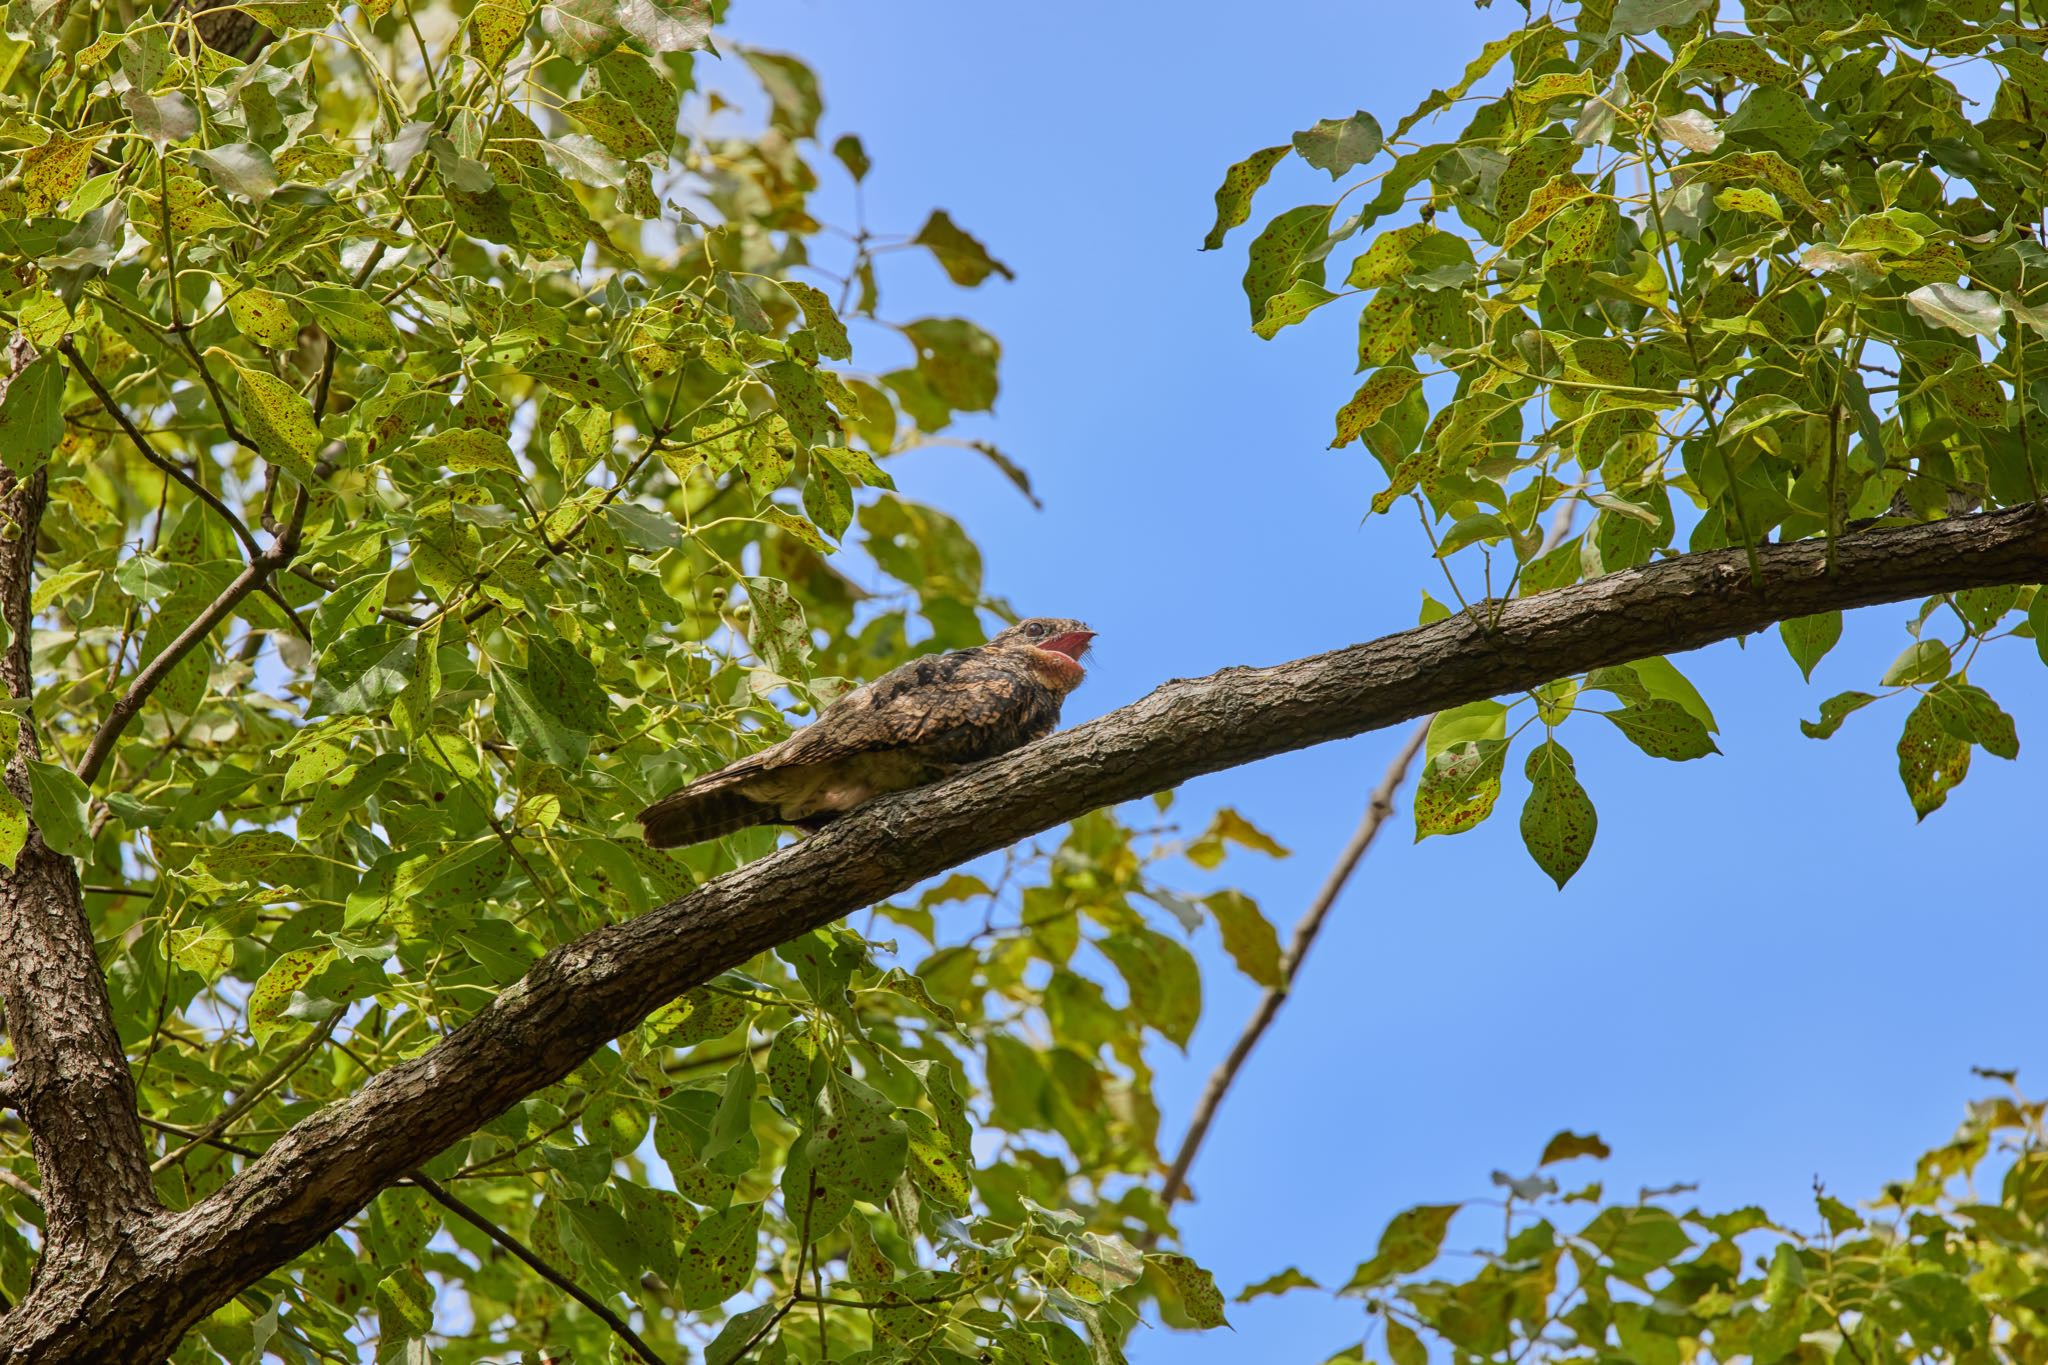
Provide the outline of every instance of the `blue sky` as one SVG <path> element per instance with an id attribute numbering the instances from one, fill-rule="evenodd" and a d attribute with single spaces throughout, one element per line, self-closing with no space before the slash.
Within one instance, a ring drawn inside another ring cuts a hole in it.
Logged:
<path id="1" fill-rule="evenodd" d="M 1865 610 L 1807 687 L 1773 635 L 1681 659 L 1719 715 L 1724 756 L 1682 765 L 1647 759 L 1592 717 L 1561 731 L 1600 810 L 1592 860 L 1562 894 L 1531 864 L 1516 835 L 1517 787 L 1477 833 L 1414 845 L 1405 809 L 1354 879 L 1287 1007 L 1228 1103 L 1195 1170 L 1187 1247 L 1231 1292 L 1290 1263 L 1340 1283 L 1394 1212 L 1415 1202 L 1488 1196 L 1492 1169 L 1523 1173 L 1557 1129 L 1598 1130 L 1616 1149 L 1603 1174 L 1611 1193 L 1692 1180 L 1715 1208 L 1754 1202 L 1806 1224 L 1816 1175 L 1843 1199 L 1864 1199 L 1951 1131 L 1985 1064 L 2048 1078 L 2040 964 L 2048 959 L 2038 874 L 2048 673 L 2023 641 L 1989 652 L 1973 674 L 2017 717 L 2024 750 L 2017 765 L 1983 756 L 1946 807 L 1917 828 L 1895 772 L 1900 705 L 1858 715 L 1827 744 L 1802 738 L 1795 721 L 1837 690 L 1869 686 L 1905 640 L 1905 606 Z M 1028 613 L 1084 616 L 1103 633 L 1090 683 L 1068 703 L 1071 723 L 1128 703 L 1165 679 L 1315 652 L 1413 625 L 1421 591 L 1442 585 L 1412 519 L 1360 520 L 1381 476 L 1363 450 L 1326 451 L 1333 410 L 1350 394 L 1355 305 L 1333 307 L 1268 343 L 1250 334 L 1239 282 L 1248 234 L 1281 208 L 1331 199 L 1329 178 L 1290 158 L 1222 252 L 1197 251 L 1224 166 L 1317 120 L 1367 108 L 1390 124 L 1521 14 L 1517 5 L 1311 3 L 1035 6 L 904 0 L 741 0 L 729 33 L 812 61 L 826 94 L 825 139 L 857 130 L 877 164 L 865 191 L 871 225 L 911 231 L 939 205 L 1017 271 L 1016 283 L 960 292 L 925 259 L 890 260 L 883 312 L 895 319 L 958 313 L 985 323 L 1005 345 L 1003 398 L 978 427 L 1030 469 L 1046 507 L 1036 512 L 974 455 L 934 450 L 895 462 L 904 493 L 958 514 L 986 551 L 991 588 Z M 1235 805 L 1297 851 L 1285 862 L 1239 859 L 1229 869 L 1285 932 L 1328 868 L 1403 733 L 1385 732 L 1213 776 L 1183 789 L 1190 806 Z M 1318 1359 L 1361 1334 L 1359 1306 L 1298 1294 L 1232 1310 L 1236 1334 L 1140 1333 L 1137 1363 Z M 1254 1000 L 1206 933 L 1207 1007 L 1187 1058 L 1157 1057 L 1169 1142 Z"/>

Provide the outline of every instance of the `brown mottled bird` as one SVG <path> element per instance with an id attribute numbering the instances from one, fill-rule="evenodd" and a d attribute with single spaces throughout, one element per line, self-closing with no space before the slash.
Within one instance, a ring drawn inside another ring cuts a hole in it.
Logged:
<path id="1" fill-rule="evenodd" d="M 835 701 L 815 722 L 789 738 L 700 778 L 643 810 L 638 816 L 647 844 L 657 848 L 685 846 L 758 824 L 793 824 L 810 830 L 877 796 L 925 784 L 1043 737 L 1056 728 L 1063 699 L 1084 679 L 1080 661 L 1095 634 L 1077 620 L 1031 617 L 1001 632 L 984 646 L 914 659 Z"/>

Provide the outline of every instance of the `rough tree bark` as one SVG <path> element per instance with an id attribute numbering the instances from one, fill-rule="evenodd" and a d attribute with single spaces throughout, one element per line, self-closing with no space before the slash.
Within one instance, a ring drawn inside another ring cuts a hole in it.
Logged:
<path id="1" fill-rule="evenodd" d="M 1804 615 L 1971 588 L 2048 580 L 2048 509 L 2028 507 L 1849 537 L 1837 543 L 1833 572 L 1820 542 L 1763 547 L 1756 582 L 1740 550 L 1688 555 L 1292 663 L 1169 682 L 1139 702 L 949 781 L 873 803 L 815 836 L 720 878 L 665 906 L 557 948 L 435 1049 L 380 1073 L 352 1097 L 304 1120 L 214 1194 L 183 1212 L 137 1213 L 125 1199 L 71 1206 L 71 1216 L 113 1227 L 120 1254 L 88 1274 L 47 1266 L 28 1297 L 0 1322 L 0 1361 L 96 1362 L 158 1359 L 199 1318 L 342 1224 L 380 1190 L 525 1095 L 555 1081 L 667 1000 L 766 949 L 953 866 L 1103 806 L 1146 795 L 1195 776 L 1610 664 L 1691 649 Z M 18 1063 L 68 1075 L 120 1068 L 111 1029 L 69 1028 L 55 1036 L 16 1033 Z M 124 1185 L 127 1154 L 82 1153 L 38 1135 L 37 1155 L 60 1165 L 90 1155 L 86 1172 L 45 1169 L 45 1186 Z M 71 882 L 70 934 L 84 935 Z M 19 903 L 14 881 L 0 903 Z M 101 1085 L 86 1098 L 111 1104 Z"/>
<path id="2" fill-rule="evenodd" d="M 138 1120 L 134 1086 L 114 1023 L 73 860 L 50 849 L 32 823 L 12 873 L 0 876 L 0 993 L 15 1054 L 6 1096 L 30 1130 L 48 1225 L 32 1292 L 62 1303 L 95 1283 L 124 1275 L 127 1241 L 159 1213 Z M 31 701 L 30 622 L 34 550 L 48 496 L 44 471 L 23 481 L 0 469 L 0 614 L 10 638 L 0 658 L 0 680 L 13 700 Z M 5 783 L 24 811 L 33 805 L 28 763 L 41 755 L 32 716 L 24 710 L 4 771 Z M 8 348 L 10 378 L 30 357 L 18 336 Z"/>

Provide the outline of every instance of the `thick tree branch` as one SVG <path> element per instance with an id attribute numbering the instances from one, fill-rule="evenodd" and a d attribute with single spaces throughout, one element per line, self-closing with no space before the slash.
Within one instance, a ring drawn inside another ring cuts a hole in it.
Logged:
<path id="1" fill-rule="evenodd" d="M 1414 762 L 1425 747 L 1433 715 L 1423 716 L 1376 785 L 1358 824 L 1319 891 L 1296 924 L 1278 971 L 1278 983 L 1266 989 L 1230 1051 L 1211 1075 L 1191 1115 L 1188 1127 L 1162 1184 L 1159 1206 L 1169 1214 L 1186 1186 L 1186 1178 L 1219 1109 L 1249 1057 L 1283 1005 L 1334 904 L 1394 809 L 1394 799 Z M 1539 554 L 1555 548 L 1570 534 L 1581 490 L 1570 489 L 1554 506 Z M 1157 1241 L 1160 1229 L 1152 1228 L 1144 1242 L 1148 1247 Z"/>
<path id="2" fill-rule="evenodd" d="M 554 1082 L 666 1001 L 765 950 L 951 867 L 1101 807 L 1136 798 L 1218 770 L 1607 665 L 1692 649 L 1810 614 L 1965 589 L 2048 580 L 2048 512 L 2032 506 L 1845 538 L 1831 574 L 1821 542 L 1760 546 L 1761 582 L 1752 584 L 1741 550 L 1688 555 L 1307 659 L 1168 683 L 1137 703 L 943 783 L 874 802 L 812 837 L 709 883 L 671 904 L 559 947 L 434 1049 L 373 1076 L 355 1095 L 304 1120 L 202 1203 L 156 1219 L 131 1242 L 124 1273 L 96 1286 L 38 1289 L 0 1325 L 0 1360 L 154 1359 L 200 1317 L 341 1225 L 376 1194 L 525 1095 Z"/>
<path id="3" fill-rule="evenodd" d="M 128 1240 L 159 1211 L 136 1114 L 135 1091 L 113 1017 L 73 861 L 47 846 L 35 821 L 30 766 L 42 753 L 32 714 L 24 713 L 3 777 L 9 794 L 31 817 L 27 836 L 10 869 L 0 869 L 0 991 L 15 1059 L 6 1079 L 9 1100 L 29 1128 L 47 1219 L 35 1287 L 61 1282 L 91 1285 L 126 1257 Z M 0 611 L 11 637 L 0 657 L 0 683 L 16 701 L 33 697 L 31 654 L 33 560 L 47 500 L 46 472 L 38 471 L 24 481 L 0 471 Z M 27 360 L 26 343 L 18 337 L 9 347 L 9 377 Z"/>

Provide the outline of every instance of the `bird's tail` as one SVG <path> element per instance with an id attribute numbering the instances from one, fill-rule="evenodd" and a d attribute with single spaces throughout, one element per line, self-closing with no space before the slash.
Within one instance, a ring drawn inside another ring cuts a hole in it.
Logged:
<path id="1" fill-rule="evenodd" d="M 755 825 L 780 823 L 778 809 L 748 797 L 734 786 L 708 786 L 700 783 L 673 793 L 653 803 L 638 814 L 645 842 L 653 848 L 685 847 Z"/>

